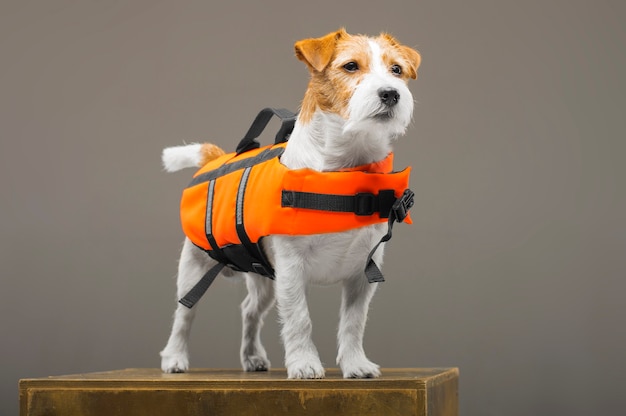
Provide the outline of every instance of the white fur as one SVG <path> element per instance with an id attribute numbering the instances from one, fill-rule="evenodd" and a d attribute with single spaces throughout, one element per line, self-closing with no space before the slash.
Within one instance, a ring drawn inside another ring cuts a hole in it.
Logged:
<path id="1" fill-rule="evenodd" d="M 372 70 L 365 77 L 354 92 L 349 104 L 350 117 L 344 128 L 344 132 L 352 137 L 359 137 L 362 143 L 376 143 L 373 137 L 385 136 L 393 139 L 404 134 L 412 116 L 413 108 L 413 101 L 411 93 L 404 82 L 390 74 L 387 68 L 383 66 L 380 46 L 375 41 L 369 41 L 372 54 Z M 397 105 L 393 107 L 393 118 L 384 123 L 371 118 L 372 114 L 379 112 L 382 107 L 377 91 L 382 88 L 393 88 L 399 92 L 400 99 Z M 391 148 L 387 147 L 385 152 L 382 157 L 388 153 Z M 383 140 L 380 145 L 386 144 L 391 145 Z"/>
<path id="2" fill-rule="evenodd" d="M 162 162 L 165 170 L 169 172 L 174 172 L 185 168 L 194 167 L 199 167 L 202 160 L 201 150 L 202 144 L 195 143 L 193 144 L 170 147 L 163 150 L 162 155 Z"/>
<path id="3" fill-rule="evenodd" d="M 385 223 L 339 233 L 307 236 L 269 236 L 263 240 L 264 248 L 277 273 L 275 281 L 252 274 L 245 274 L 246 284 L 249 292 L 241 307 L 243 320 L 241 360 L 244 371 L 259 371 L 269 369 L 270 363 L 260 340 L 260 332 L 266 312 L 276 301 L 282 326 L 281 335 L 285 351 L 285 362 L 288 378 L 323 378 L 325 373 L 312 338 L 312 328 L 306 297 L 306 287 L 311 284 L 342 284 L 342 300 L 338 333 L 338 350 L 337 361 L 345 377 L 376 377 L 380 375 L 379 366 L 367 359 L 362 345 L 369 304 L 378 284 L 369 284 L 364 274 L 367 255 L 385 232 Z M 335 114 L 316 112 L 308 124 L 297 122 L 281 160 L 289 168 L 309 167 L 318 170 L 332 170 L 364 164 L 383 159 L 391 149 L 391 142 L 404 132 L 410 121 L 413 107 L 412 97 L 404 82 L 388 72 L 382 64 L 380 46 L 371 41 L 372 69 L 354 91 L 349 104 L 349 116 L 346 120 Z M 185 372 L 189 366 L 187 344 L 191 322 L 196 308 L 190 309 L 178 304 L 170 339 L 161 354 L 163 372 Z M 184 245 L 179 265 L 178 280 L 178 296 L 182 297 L 200 278 L 213 261 L 187 240 Z M 166 170 L 176 170 L 195 162 L 199 152 L 197 145 L 166 149 L 163 155 Z M 385 120 L 371 118 L 382 106 L 377 92 L 382 88 L 395 88 L 400 94 L 399 102 L 393 109 L 392 117 Z M 375 261 L 381 267 L 384 248 L 382 244 L 373 257 Z"/>

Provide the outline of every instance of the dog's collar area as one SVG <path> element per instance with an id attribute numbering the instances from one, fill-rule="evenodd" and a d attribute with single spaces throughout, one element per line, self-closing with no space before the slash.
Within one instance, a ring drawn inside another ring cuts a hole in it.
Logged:
<path id="1" fill-rule="evenodd" d="M 393 168 L 393 161 L 394 157 L 391 151 L 385 158 L 379 161 L 373 162 L 368 164 L 360 165 L 355 167 L 338 169 L 338 171 L 343 172 L 355 172 L 359 171 L 369 173 L 388 173 L 392 172 Z"/>

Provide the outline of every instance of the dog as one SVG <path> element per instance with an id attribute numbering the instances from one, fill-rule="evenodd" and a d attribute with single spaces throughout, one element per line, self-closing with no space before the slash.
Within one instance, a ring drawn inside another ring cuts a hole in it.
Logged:
<path id="1" fill-rule="evenodd" d="M 290 169 L 308 168 L 318 171 L 336 171 L 383 160 L 391 151 L 394 140 L 404 134 L 412 119 L 413 98 L 407 86 L 408 79 L 416 79 L 421 57 L 417 51 L 400 43 L 390 35 L 384 33 L 376 37 L 348 34 L 344 28 L 321 37 L 305 39 L 295 43 L 295 56 L 305 63 L 310 73 L 310 79 L 294 128 L 279 161 Z M 248 273 L 241 273 L 225 268 L 221 273 L 228 276 L 240 273 L 244 276 L 248 294 L 241 306 L 243 323 L 240 359 L 244 371 L 266 371 L 270 369 L 270 362 L 260 339 L 260 333 L 267 310 L 277 303 L 288 379 L 311 379 L 324 378 L 325 372 L 312 338 L 312 326 L 307 304 L 306 289 L 309 284 L 328 285 L 341 283 L 343 287 L 338 334 L 338 349 L 337 362 L 345 378 L 371 378 L 381 376 L 379 366 L 368 359 L 362 345 L 369 305 L 378 283 L 368 283 L 363 270 L 368 254 L 386 232 L 386 224 L 376 224 L 341 232 L 302 236 L 272 235 L 262 240 L 263 248 L 275 271 L 275 280 Z M 185 372 L 189 369 L 188 340 L 195 309 L 177 305 L 170 338 L 161 353 L 163 371 L 167 373 Z M 178 268 L 177 291 L 179 298 L 186 294 L 216 262 L 187 239 L 183 246 Z M 201 166 L 225 153 L 213 144 L 193 144 L 164 149 L 163 162 L 166 170 L 173 171 L 187 167 Z M 383 245 L 372 256 L 376 264 L 382 265 Z"/>

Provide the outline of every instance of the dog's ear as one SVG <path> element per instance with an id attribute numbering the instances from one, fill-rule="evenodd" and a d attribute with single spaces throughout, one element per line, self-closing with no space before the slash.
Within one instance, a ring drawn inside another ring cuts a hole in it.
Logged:
<path id="1" fill-rule="evenodd" d="M 311 70 L 322 72 L 330 62 L 334 54 L 337 41 L 347 35 L 347 33 L 342 27 L 340 30 L 328 34 L 320 38 L 313 38 L 301 40 L 295 43 L 295 53 L 298 59 L 306 63 Z"/>
<path id="2" fill-rule="evenodd" d="M 409 64 L 409 76 L 413 79 L 417 79 L 417 71 L 420 65 L 421 61 L 421 55 L 415 50 L 411 48 L 406 46 L 400 45 L 399 47 L 403 55 Z"/>

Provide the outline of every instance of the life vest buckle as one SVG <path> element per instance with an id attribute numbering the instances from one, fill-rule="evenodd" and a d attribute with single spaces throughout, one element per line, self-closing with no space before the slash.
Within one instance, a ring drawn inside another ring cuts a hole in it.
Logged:
<path id="1" fill-rule="evenodd" d="M 392 207 L 392 211 L 393 211 L 398 222 L 403 222 L 408 215 L 409 210 L 413 207 L 414 203 L 414 192 L 409 189 L 406 189 L 401 197 L 396 200 Z"/>
<path id="2" fill-rule="evenodd" d="M 260 263 L 256 262 L 251 263 L 251 265 L 253 272 L 254 272 L 263 276 L 269 277 L 273 280 L 273 273 L 271 272 L 264 266 Z"/>

